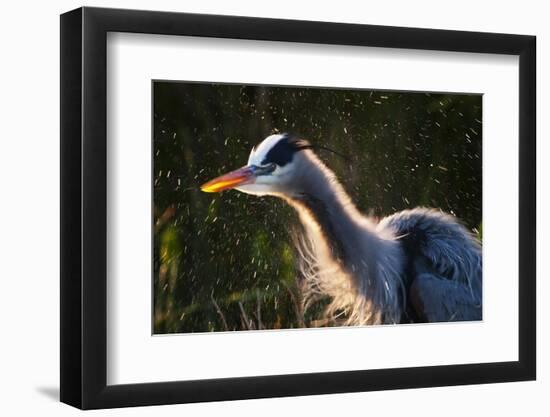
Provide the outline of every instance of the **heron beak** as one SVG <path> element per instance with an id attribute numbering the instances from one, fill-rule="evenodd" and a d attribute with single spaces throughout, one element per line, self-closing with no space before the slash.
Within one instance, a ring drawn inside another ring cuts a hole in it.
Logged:
<path id="1" fill-rule="evenodd" d="M 201 186 L 201 191 L 211 193 L 218 192 L 234 188 L 241 185 L 253 183 L 255 179 L 254 170 L 253 166 L 246 166 L 211 180 Z"/>

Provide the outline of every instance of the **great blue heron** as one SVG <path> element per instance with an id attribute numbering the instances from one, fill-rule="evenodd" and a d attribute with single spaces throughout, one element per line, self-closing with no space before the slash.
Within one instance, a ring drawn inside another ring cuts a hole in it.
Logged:
<path id="1" fill-rule="evenodd" d="M 246 166 L 207 182 L 201 187 L 204 192 L 216 192 L 233 188 L 242 192 L 259 196 L 268 195 L 282 198 L 297 210 L 305 231 L 298 246 L 302 271 L 307 283 L 307 294 L 323 294 L 332 297 L 327 310 L 328 317 L 334 318 L 342 314 L 344 323 L 349 325 L 480 320 L 482 315 L 482 266 L 481 245 L 473 235 L 452 216 L 434 209 L 418 208 L 402 211 L 377 221 L 361 214 L 356 208 L 333 172 L 318 158 L 309 142 L 288 134 L 273 134 L 252 149 Z"/>

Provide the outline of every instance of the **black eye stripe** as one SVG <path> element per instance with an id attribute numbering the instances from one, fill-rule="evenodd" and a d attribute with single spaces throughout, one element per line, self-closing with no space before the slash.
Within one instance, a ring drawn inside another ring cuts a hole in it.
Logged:
<path id="1" fill-rule="evenodd" d="M 292 136 L 288 134 L 285 134 L 284 138 L 280 140 L 275 146 L 269 150 L 262 162 L 262 165 L 270 163 L 274 163 L 281 167 L 292 161 L 293 155 L 297 152 L 310 147 L 310 144 L 306 141 Z"/>

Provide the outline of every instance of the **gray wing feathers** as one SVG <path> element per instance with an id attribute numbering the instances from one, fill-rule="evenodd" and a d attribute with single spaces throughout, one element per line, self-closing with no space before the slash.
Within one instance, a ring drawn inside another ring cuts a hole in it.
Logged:
<path id="1" fill-rule="evenodd" d="M 458 282 L 449 280 L 433 275 L 425 273 L 417 276 L 410 288 L 409 295 L 412 306 L 418 315 L 421 321 L 432 322 L 465 321 L 481 320 L 482 316 L 482 309 L 481 304 L 476 303 L 468 287 Z"/>
<path id="2" fill-rule="evenodd" d="M 415 257 L 415 275 L 412 279 L 409 294 L 410 302 L 421 319 L 428 321 L 481 320 L 482 288 L 482 257 L 481 244 L 455 217 L 432 209 L 417 208 L 400 212 L 383 220 L 380 226 L 391 228 L 397 238 L 412 236 L 412 251 L 409 247 L 409 255 Z"/>

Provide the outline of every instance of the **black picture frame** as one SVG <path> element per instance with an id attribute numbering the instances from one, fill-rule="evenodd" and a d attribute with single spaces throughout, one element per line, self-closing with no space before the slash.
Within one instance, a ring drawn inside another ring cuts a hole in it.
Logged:
<path id="1" fill-rule="evenodd" d="M 536 378 L 536 156 L 535 132 L 536 114 L 536 38 L 532 36 L 440 30 L 241 17 L 95 8 L 84 7 L 61 15 L 61 347 L 61 402 L 85 409 L 290 396 L 532 380 Z M 519 361 L 506 362 L 266 376 L 120 385 L 107 385 L 106 301 L 107 297 L 107 179 L 106 42 L 108 32 L 120 32 L 311 43 L 515 55 L 519 56 L 519 321 Z"/>

